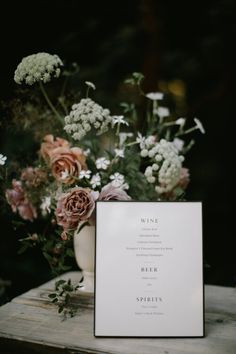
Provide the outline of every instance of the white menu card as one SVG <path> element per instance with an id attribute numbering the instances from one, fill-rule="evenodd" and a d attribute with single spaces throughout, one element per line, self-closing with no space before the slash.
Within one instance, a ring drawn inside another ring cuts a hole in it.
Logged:
<path id="1" fill-rule="evenodd" d="M 128 202 L 102 201 L 97 203 L 96 210 L 96 271 L 95 294 L 95 336 L 130 337 L 204 337 L 204 332 L 203 263 L 202 258 L 202 202 Z"/>

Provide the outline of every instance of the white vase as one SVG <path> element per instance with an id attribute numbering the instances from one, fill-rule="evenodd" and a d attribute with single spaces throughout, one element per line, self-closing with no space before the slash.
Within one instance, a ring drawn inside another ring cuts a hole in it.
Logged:
<path id="1" fill-rule="evenodd" d="M 82 287 L 78 291 L 87 294 L 94 294 L 94 277 L 95 243 L 95 226 L 84 226 L 80 232 L 75 232 L 74 237 L 74 248 L 75 256 L 78 266 L 82 269 L 83 277 L 83 282 L 81 283 Z"/>

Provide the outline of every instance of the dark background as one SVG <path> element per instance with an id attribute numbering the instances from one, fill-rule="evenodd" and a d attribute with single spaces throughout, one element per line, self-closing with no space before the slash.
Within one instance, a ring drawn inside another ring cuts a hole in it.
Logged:
<path id="1" fill-rule="evenodd" d="M 50 1 L 8 1 L 1 10 L 0 33 L 1 38 L 0 77 L 1 100 L 13 98 L 16 86 L 13 80 L 13 72 L 23 56 L 43 51 L 58 55 L 67 62 L 78 62 L 87 80 L 95 82 L 103 100 L 114 100 L 121 81 L 132 71 L 141 71 L 146 75 L 145 86 L 146 91 L 157 90 L 160 82 L 168 82 L 179 79 L 186 89 L 186 114 L 190 117 L 197 117 L 202 121 L 207 133 L 203 135 L 198 134 L 197 143 L 189 155 L 186 165 L 191 169 L 191 183 L 188 190 L 188 200 L 204 200 L 204 247 L 205 279 L 206 283 L 234 286 L 236 281 L 236 271 L 235 266 L 233 193 L 235 189 L 234 158 L 235 133 L 234 129 L 236 92 L 235 88 L 236 72 L 235 68 L 236 4 L 234 0 L 194 1 L 185 2 L 165 0 L 93 1 L 64 0 Z M 12 230 L 10 216 L 3 214 L 0 231 L 0 278 L 11 280 L 12 284 L 7 290 L 8 298 L 42 282 L 50 276 L 46 262 L 36 250 L 21 256 L 17 255 L 18 243 L 16 235 Z M 0 151 L 11 158 L 16 153 L 23 154 L 28 142 L 10 133 L 10 137 L 1 125 L 1 144 Z"/>

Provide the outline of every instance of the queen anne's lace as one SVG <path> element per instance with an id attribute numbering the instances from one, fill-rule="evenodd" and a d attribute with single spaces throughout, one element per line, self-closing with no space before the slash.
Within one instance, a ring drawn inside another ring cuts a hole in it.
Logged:
<path id="1" fill-rule="evenodd" d="M 178 151 L 174 144 L 163 139 L 157 143 L 148 151 L 148 155 L 152 160 L 152 162 L 155 161 L 152 165 L 148 166 L 145 171 L 145 175 L 149 183 L 156 183 L 155 189 L 159 195 L 170 191 L 176 186 L 179 181 L 182 164 L 184 157 L 178 155 Z"/>
<path id="2" fill-rule="evenodd" d="M 23 58 L 21 62 L 18 66 L 15 72 L 14 79 L 16 83 L 20 84 L 24 83 L 30 85 L 32 85 L 37 82 L 41 82 L 46 83 L 50 81 L 52 77 L 59 77 L 61 70 L 60 68 L 63 64 L 60 58 L 56 55 L 50 55 L 52 54 L 42 52 L 42 53 L 33 54 Z"/>
<path id="3" fill-rule="evenodd" d="M 109 125 L 112 121 L 112 117 L 110 115 L 110 111 L 107 109 L 105 109 L 96 103 L 90 98 L 86 98 L 81 100 L 78 104 L 74 104 L 71 111 L 68 116 L 65 117 L 65 126 L 64 128 L 69 135 L 70 133 L 75 140 L 80 140 L 90 131 L 92 127 L 96 129 L 98 135 L 103 133 L 107 131 Z"/>

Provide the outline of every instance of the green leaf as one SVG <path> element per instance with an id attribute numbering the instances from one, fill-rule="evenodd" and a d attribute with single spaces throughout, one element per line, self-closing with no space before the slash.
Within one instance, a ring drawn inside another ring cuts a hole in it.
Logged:
<path id="1" fill-rule="evenodd" d="M 48 295 L 48 297 L 53 299 L 54 298 L 58 295 L 56 293 L 52 293 Z"/>
<path id="2" fill-rule="evenodd" d="M 73 258 L 74 257 L 74 253 L 73 249 L 68 248 L 66 252 L 66 255 Z"/>
<path id="3" fill-rule="evenodd" d="M 26 251 L 29 247 L 30 246 L 25 243 L 18 251 L 17 253 L 20 255 Z"/>
<path id="4" fill-rule="evenodd" d="M 67 283 L 66 282 L 65 280 L 62 279 L 58 280 L 55 284 L 56 288 L 57 288 L 63 284 Z"/>
<path id="5" fill-rule="evenodd" d="M 59 306 L 58 311 L 58 313 L 61 313 L 62 312 L 64 307 L 63 306 Z"/>

